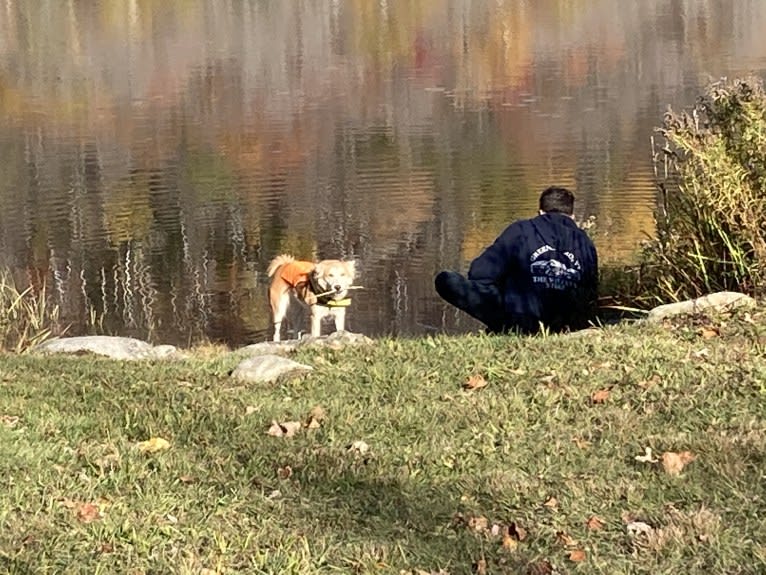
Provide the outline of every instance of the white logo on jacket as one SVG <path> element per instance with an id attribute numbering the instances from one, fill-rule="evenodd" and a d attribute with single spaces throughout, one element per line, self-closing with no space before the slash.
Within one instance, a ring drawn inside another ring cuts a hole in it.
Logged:
<path id="1" fill-rule="evenodd" d="M 574 254 L 568 251 L 562 252 L 564 257 L 558 260 L 555 256 L 540 260 L 541 256 L 557 249 L 546 244 L 533 252 L 530 257 L 530 272 L 532 279 L 532 283 L 544 288 L 558 290 L 565 290 L 575 288 L 581 279 L 581 264 Z"/>

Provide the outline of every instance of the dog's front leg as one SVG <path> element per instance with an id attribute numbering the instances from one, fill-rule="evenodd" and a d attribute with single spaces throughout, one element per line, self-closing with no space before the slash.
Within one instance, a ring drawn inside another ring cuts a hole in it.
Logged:
<path id="1" fill-rule="evenodd" d="M 335 310 L 334 319 L 336 331 L 345 331 L 345 316 L 346 312 L 345 308 L 339 308 Z"/>
<path id="2" fill-rule="evenodd" d="M 319 337 L 321 334 L 321 323 L 323 315 L 317 305 L 313 305 L 315 306 L 311 306 L 311 337 Z"/>

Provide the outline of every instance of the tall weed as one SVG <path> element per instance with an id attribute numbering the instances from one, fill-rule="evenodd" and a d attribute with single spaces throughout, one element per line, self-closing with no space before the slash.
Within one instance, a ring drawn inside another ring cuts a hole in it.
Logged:
<path id="1" fill-rule="evenodd" d="M 656 237 L 644 245 L 641 281 L 643 290 L 658 300 L 679 300 L 721 290 L 736 290 L 759 296 L 766 284 L 766 114 L 766 97 L 762 81 L 756 77 L 730 81 L 724 80 L 711 84 L 691 111 L 678 113 L 669 109 L 653 143 L 654 167 L 661 199 L 656 216 Z"/>
<path id="2" fill-rule="evenodd" d="M 0 271 L 0 350 L 6 350 L 21 352 L 47 339 L 59 330 L 59 308 L 48 304 L 44 288 L 37 292 L 30 287 L 22 291 L 18 290 L 13 279 L 8 272 Z"/>

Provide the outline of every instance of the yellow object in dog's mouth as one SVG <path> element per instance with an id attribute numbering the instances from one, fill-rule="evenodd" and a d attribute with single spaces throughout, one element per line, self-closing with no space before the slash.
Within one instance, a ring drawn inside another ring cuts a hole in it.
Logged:
<path id="1" fill-rule="evenodd" d="M 329 300 L 325 305 L 328 307 L 346 307 L 350 305 L 351 303 L 351 299 L 349 298 L 343 298 L 345 299 L 335 300 Z"/>

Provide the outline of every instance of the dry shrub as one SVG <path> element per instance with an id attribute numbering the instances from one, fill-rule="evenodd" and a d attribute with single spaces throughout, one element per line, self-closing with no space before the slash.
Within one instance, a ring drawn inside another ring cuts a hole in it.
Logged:
<path id="1" fill-rule="evenodd" d="M 685 299 L 720 290 L 736 290 L 758 296 L 766 284 L 766 98 L 761 79 L 747 78 L 713 83 L 690 112 L 667 111 L 658 139 L 653 140 L 654 163 L 661 200 L 656 216 L 657 234 L 643 249 L 642 288 L 661 301 Z"/>

